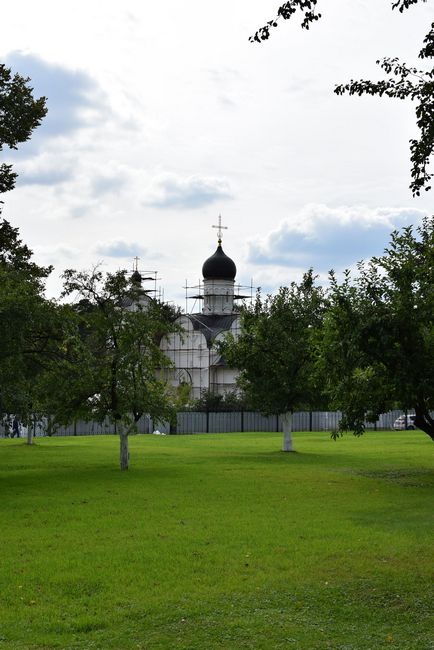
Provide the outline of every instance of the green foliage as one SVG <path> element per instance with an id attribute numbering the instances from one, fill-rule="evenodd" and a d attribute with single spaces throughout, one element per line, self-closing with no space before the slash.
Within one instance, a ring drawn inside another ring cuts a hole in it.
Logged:
<path id="1" fill-rule="evenodd" d="M 266 40 L 270 37 L 270 29 L 278 26 L 278 20 L 281 18 L 285 20 L 291 19 L 298 12 L 304 15 L 300 26 L 308 31 L 310 26 L 320 19 L 322 15 L 317 10 L 318 0 L 288 0 L 278 8 L 276 18 L 267 22 L 266 25 L 259 29 L 254 35 L 249 38 L 250 42 L 260 42 Z M 416 4 L 420 1 L 427 2 L 427 0 L 397 0 L 392 3 L 392 9 L 398 9 L 400 13 L 409 8 L 411 5 Z"/>
<path id="2" fill-rule="evenodd" d="M 400 62 L 398 58 L 386 58 L 377 61 L 381 68 L 389 75 L 388 79 L 376 82 L 361 80 L 339 85 L 335 89 L 335 93 L 339 95 L 346 93 L 360 96 L 364 94 L 390 97 L 400 99 L 409 99 L 416 102 L 416 123 L 420 132 L 419 139 L 410 139 L 410 158 L 412 165 L 411 173 L 412 179 L 410 187 L 414 196 L 419 196 L 422 189 L 428 192 L 431 188 L 430 181 L 433 175 L 428 172 L 428 164 L 434 150 L 434 68 L 425 71 L 412 67 Z M 434 22 L 424 41 L 425 45 L 419 54 L 420 58 L 432 58 L 434 43 Z"/>
<path id="3" fill-rule="evenodd" d="M 58 422 L 68 423 L 78 418 L 101 420 L 107 417 L 125 431 L 134 431 L 134 425 L 144 413 L 148 414 L 157 421 L 171 419 L 174 409 L 166 385 L 157 378 L 157 369 L 169 363 L 159 348 L 160 338 L 176 328 L 162 305 L 155 301 L 149 300 L 140 286 L 130 282 L 126 270 L 104 276 L 97 268 L 90 272 L 64 271 L 64 297 L 72 295 L 79 298 L 76 304 L 66 306 L 63 348 L 64 352 L 63 358 L 54 363 L 44 378 L 45 410 L 53 415 Z"/>
<path id="4" fill-rule="evenodd" d="M 250 410 L 250 405 L 244 396 L 238 392 L 234 391 L 229 391 L 223 394 L 218 394 L 204 388 L 201 392 L 201 397 L 193 402 L 190 408 L 194 411 L 205 412 L 236 412 L 246 410 Z"/>
<path id="5" fill-rule="evenodd" d="M 35 100 L 32 94 L 33 90 L 29 85 L 30 79 L 22 77 L 18 74 L 13 75 L 10 69 L 0 62 L 0 153 L 6 145 L 9 149 L 17 149 L 18 144 L 29 140 L 34 129 L 39 125 L 47 112 L 45 96 Z M 4 163 L 0 165 L 0 194 L 14 189 L 17 174 L 12 171 L 12 166 Z"/>
<path id="6" fill-rule="evenodd" d="M 175 391 L 174 404 L 176 411 L 180 411 L 185 410 L 189 407 L 191 400 L 191 385 L 186 382 L 181 382 L 175 389 L 171 389 Z"/>
<path id="7" fill-rule="evenodd" d="M 416 123 L 420 133 L 419 138 L 410 140 L 411 179 L 410 188 L 414 196 L 419 196 L 422 189 L 428 192 L 431 188 L 430 182 L 433 175 L 428 172 L 428 165 L 434 150 L 434 68 L 423 70 L 408 66 L 397 58 L 386 57 L 377 62 L 388 76 L 386 80 L 375 82 L 367 80 L 354 81 L 336 86 L 335 93 L 339 95 L 347 94 L 360 96 L 364 94 L 381 97 L 385 96 L 398 99 L 408 99 L 416 102 Z M 302 27 L 307 29 L 322 16 L 317 11 L 318 0 L 290 0 L 279 7 L 276 18 L 270 21 L 250 38 L 250 42 L 259 42 L 269 39 L 270 29 L 277 26 L 278 18 L 290 19 L 298 12 L 303 13 Z M 423 42 L 423 46 L 418 55 L 420 59 L 426 60 L 434 58 L 434 23 L 432 23 L 430 29 Z M 392 9 L 398 9 L 401 13 L 420 0 L 398 0 L 392 3 Z"/>
<path id="8" fill-rule="evenodd" d="M 241 315 L 241 331 L 239 337 L 228 335 L 221 347 L 221 351 L 230 367 L 240 368 L 239 385 L 251 406 L 265 414 L 278 414 L 315 406 L 319 391 L 315 383 L 315 341 L 322 322 L 325 307 L 323 290 L 315 286 L 314 274 L 310 270 L 299 284 L 293 283 L 288 287 L 281 287 L 276 296 L 268 296 L 264 301 L 259 292 L 254 304 L 244 309 Z"/>
<path id="9" fill-rule="evenodd" d="M 32 449 L 14 440 L 0 440 L 0 473 L 2 477 L 2 569 L 0 573 L 0 649 L 127 650 L 236 650 L 364 650 L 370 649 L 429 650 L 432 646 L 432 525 L 433 478 L 429 439 L 406 432 L 373 432 L 365 439 L 346 438 L 336 446 L 325 433 L 295 433 L 298 454 L 276 453 L 279 434 L 267 433 L 178 436 L 134 436 L 129 443 L 137 461 L 128 476 L 115 471 L 114 454 L 118 442 L 114 436 L 38 439 Z"/>
<path id="10" fill-rule="evenodd" d="M 56 352 L 56 339 L 60 323 L 57 307 L 53 301 L 46 300 L 44 296 L 44 282 L 51 271 L 51 267 L 46 268 L 38 266 L 31 260 L 32 252 L 21 240 L 17 228 L 13 228 L 6 220 L 0 220 L 0 409 L 0 414 L 11 413 L 19 413 L 24 419 L 35 406 L 37 381 L 45 366 Z"/>
<path id="11" fill-rule="evenodd" d="M 363 433 L 365 418 L 375 421 L 379 414 L 395 407 L 415 410 L 417 427 L 425 431 L 434 441 L 434 422 L 430 414 L 434 407 L 434 218 L 426 219 L 416 232 L 410 227 L 394 232 L 389 246 L 382 257 L 373 258 L 369 264 L 360 264 L 358 276 L 352 281 L 349 272 L 340 284 L 332 272 L 329 306 L 324 323 L 318 364 L 321 370 L 334 407 L 344 411 L 345 416 L 341 423 L 341 430 L 352 429 L 358 434 Z"/>
<path id="12" fill-rule="evenodd" d="M 45 300 L 43 293 L 45 280 L 53 269 L 40 267 L 31 261 L 32 252 L 21 240 L 17 229 L 12 227 L 8 221 L 0 219 L 0 413 L 18 413 L 24 420 L 29 414 L 30 410 L 35 408 L 35 385 L 47 359 L 52 356 L 58 327 L 57 310 L 54 302 Z M 28 140 L 47 112 L 44 97 L 34 100 L 28 78 L 12 73 L 4 64 L 0 64 L 0 153 L 6 147 L 16 150 L 18 144 Z M 0 194 L 13 189 L 17 175 L 12 170 L 12 165 L 1 163 L 0 168 Z M 0 200 L 0 214 L 2 206 Z"/>

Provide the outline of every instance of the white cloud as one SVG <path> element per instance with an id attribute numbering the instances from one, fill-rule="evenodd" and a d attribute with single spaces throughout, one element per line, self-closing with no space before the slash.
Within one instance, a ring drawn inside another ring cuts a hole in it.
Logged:
<path id="1" fill-rule="evenodd" d="M 53 246 L 44 246 L 40 245 L 35 247 L 34 251 L 38 258 L 38 262 L 47 265 L 52 265 L 58 268 L 59 264 L 63 265 L 69 263 L 70 260 L 76 260 L 80 253 L 80 251 L 74 247 L 61 244 Z"/>
<path id="2" fill-rule="evenodd" d="M 178 175 L 169 173 L 162 173 L 153 179 L 145 192 L 144 203 L 153 207 L 162 208 L 195 209 L 214 203 L 221 200 L 232 199 L 232 194 L 228 182 L 224 179 L 219 178 L 195 175 L 184 178 Z"/>
<path id="3" fill-rule="evenodd" d="M 6 3 L 3 7 L 2 60 L 32 81 L 36 96 L 47 95 L 49 112 L 41 127 L 11 157 L 19 176 L 16 189 L 5 196 L 4 214 L 19 228 L 24 241 L 35 251 L 39 246 L 71 246 L 77 251 L 74 259 L 58 258 L 58 267 L 89 268 L 103 256 L 107 271 L 128 265 L 128 259 L 95 254 L 96 243 L 137 242 L 148 251 L 164 251 L 164 257 L 151 257 L 161 276 L 166 297 L 182 301 L 184 280 L 196 285 L 204 261 L 214 250 L 216 217 L 221 210 L 227 230 L 224 245 L 246 283 L 251 276 L 267 290 L 300 277 L 301 270 L 346 266 L 383 248 L 395 223 L 389 212 L 383 228 L 378 225 L 379 212 L 368 230 L 353 220 L 345 227 L 334 213 L 325 212 L 322 219 L 302 207 L 308 203 L 336 205 L 401 205 L 432 210 L 430 193 L 413 200 L 408 189 L 410 174 L 408 140 L 417 136 L 413 103 L 366 97 L 336 97 L 333 85 L 354 78 L 378 78 L 377 57 L 394 54 L 409 62 L 416 55 L 432 20 L 429 3 L 418 3 L 404 15 L 391 11 L 390 3 L 328 1 L 325 16 L 311 31 L 300 30 L 299 23 L 286 20 L 267 43 L 251 45 L 247 38 L 270 15 L 260 0 L 224 1 L 216 12 L 207 2 L 128 3 L 128 11 L 112 0 L 103 6 L 79 0 L 75 4 L 62 3 L 61 17 L 68 29 L 59 29 L 59 11 L 53 11 L 52 3 Z M 297 230 L 289 216 L 300 214 L 307 228 Z M 18 48 L 28 54 L 8 54 Z"/>
<path id="4" fill-rule="evenodd" d="M 19 186 L 30 185 L 37 185 L 54 186 L 69 180 L 74 176 L 74 163 L 68 155 L 60 154 L 54 156 L 53 152 L 45 151 L 41 154 L 20 162 L 16 167 L 19 174 L 17 182 Z"/>
<path id="5" fill-rule="evenodd" d="M 6 65 L 11 68 L 13 73 L 17 72 L 23 76 L 29 76 L 35 97 L 45 96 L 48 112 L 41 125 L 33 137 L 33 142 L 38 138 L 62 135 L 91 124 L 95 120 L 96 114 L 107 116 L 108 109 L 101 89 L 92 77 L 86 72 L 52 64 L 37 56 L 17 51 L 8 54 L 5 58 Z"/>
<path id="6" fill-rule="evenodd" d="M 142 256 L 146 254 L 146 249 L 137 243 L 135 242 L 130 242 L 122 240 L 114 240 L 107 242 L 99 242 L 94 249 L 97 254 L 110 257 L 119 258 L 132 258 L 136 256 Z"/>
<path id="7" fill-rule="evenodd" d="M 113 192 L 117 192 L 127 184 L 127 179 L 125 175 L 117 174 L 112 174 L 98 174 L 94 176 L 91 180 L 91 191 L 93 195 L 97 196 L 102 195 Z"/>
<path id="8" fill-rule="evenodd" d="M 304 268 L 312 267 L 318 271 L 326 271 L 332 268 L 339 269 L 352 265 L 359 261 L 382 253 L 390 239 L 390 233 L 395 229 L 411 224 L 418 224 L 426 213 L 418 209 L 381 207 L 371 208 L 364 206 L 343 206 L 334 208 L 318 204 L 308 204 L 292 220 L 288 219 L 282 221 L 278 229 L 271 231 L 266 237 L 249 243 L 248 260 L 252 264 Z"/>

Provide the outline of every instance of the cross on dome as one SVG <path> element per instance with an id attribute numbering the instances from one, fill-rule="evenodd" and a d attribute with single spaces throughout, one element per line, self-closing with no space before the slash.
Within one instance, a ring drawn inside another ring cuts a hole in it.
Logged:
<path id="1" fill-rule="evenodd" d="M 217 232 L 219 246 L 222 242 L 222 235 L 223 237 L 222 229 L 228 229 L 228 227 L 224 226 L 222 226 L 222 221 L 221 214 L 219 214 L 218 221 L 219 222 L 218 225 L 212 225 L 212 228 L 214 228 L 218 229 L 218 234 Z"/>

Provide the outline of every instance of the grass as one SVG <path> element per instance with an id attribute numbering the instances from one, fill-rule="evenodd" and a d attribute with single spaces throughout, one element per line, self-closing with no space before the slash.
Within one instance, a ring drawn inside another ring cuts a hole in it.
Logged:
<path id="1" fill-rule="evenodd" d="M 39 439 L 33 448 L 15 440 L 0 440 L 0 525 L 2 548 L 0 559 L 0 650 L 97 649 L 217 649 L 374 650 L 384 648 L 428 650 L 434 648 L 432 633 L 432 564 L 433 444 L 420 432 L 370 432 L 360 440 L 350 436 L 333 443 L 327 433 L 295 433 L 296 454 L 280 453 L 280 435 L 264 433 L 181 436 L 137 436 L 130 439 L 131 469 L 123 474 L 118 468 L 118 440 L 115 436 Z"/>

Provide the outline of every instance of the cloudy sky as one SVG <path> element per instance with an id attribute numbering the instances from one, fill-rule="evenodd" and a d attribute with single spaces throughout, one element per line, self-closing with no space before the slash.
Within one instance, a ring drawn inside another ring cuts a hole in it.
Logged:
<path id="1" fill-rule="evenodd" d="M 157 271 L 165 298 L 185 306 L 183 285 L 198 283 L 203 261 L 215 251 L 218 214 L 226 227 L 223 249 L 236 261 L 238 283 L 260 285 L 268 292 L 297 278 L 311 266 L 324 277 L 330 268 L 339 271 L 383 250 L 390 232 L 432 213 L 433 192 L 411 198 L 408 140 L 417 135 L 413 104 L 390 99 L 338 97 L 333 94 L 334 84 L 354 79 L 383 77 L 375 61 L 382 56 L 396 56 L 417 65 L 417 53 L 433 19 L 432 0 L 401 13 L 391 11 L 391 0 L 321 0 L 323 16 L 309 31 L 301 30 L 299 19 L 282 23 L 262 45 L 248 43 L 248 37 L 274 15 L 279 3 L 268 0 L 221 0 L 218 4 L 200 0 L 154 2 L 130 0 L 122 2 L 23 0 L 3 5 L 0 59 L 20 74 L 31 77 L 35 94 L 47 96 L 48 115 L 30 142 L 5 160 L 13 160 L 19 177 L 16 189 L 5 197 L 4 217 L 16 225 L 41 264 L 53 264 L 56 270 L 47 287 L 51 295 L 59 294 L 61 271 L 66 268 L 88 268 L 100 262 L 106 270 L 132 267 L 132 257 L 139 256 L 142 271 Z"/>

